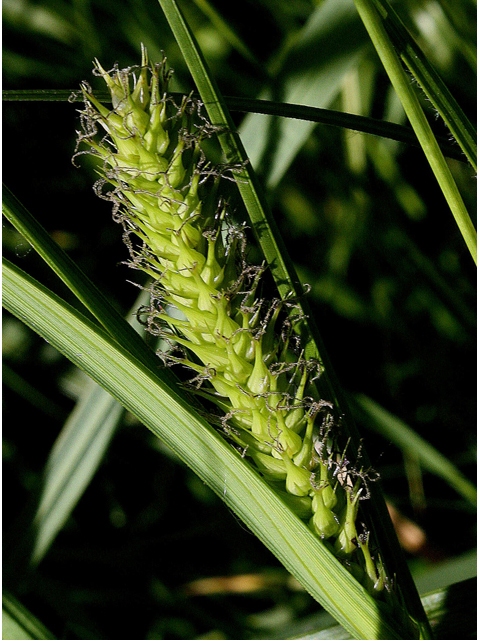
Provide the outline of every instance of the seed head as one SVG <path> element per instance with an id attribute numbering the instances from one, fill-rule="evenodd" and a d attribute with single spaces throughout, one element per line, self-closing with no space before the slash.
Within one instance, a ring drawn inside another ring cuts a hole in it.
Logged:
<path id="1" fill-rule="evenodd" d="M 122 225 L 132 267 L 150 276 L 151 304 L 140 311 L 147 329 L 170 347 L 159 353 L 166 365 L 181 365 L 194 374 L 188 388 L 210 403 L 213 420 L 290 507 L 306 522 L 321 540 L 328 539 L 336 555 L 369 581 L 369 590 L 377 593 L 386 578 L 381 562 L 373 560 L 368 547 L 369 535 L 357 536 L 356 523 L 360 499 L 368 476 L 357 471 L 347 461 L 340 425 L 331 402 L 311 398 L 312 382 L 323 373 L 321 363 L 305 359 L 299 330 L 305 319 L 294 298 L 266 300 L 260 298 L 266 267 L 249 265 L 246 256 L 247 237 L 245 228 L 230 222 L 228 207 L 220 193 L 223 182 L 235 175 L 236 166 L 210 166 L 203 148 L 205 140 L 219 131 L 204 117 L 201 102 L 189 96 L 176 103 L 168 93 L 169 70 L 164 59 L 161 64 L 151 64 L 143 47 L 141 67 L 106 71 L 97 60 L 93 72 L 104 80 L 111 94 L 111 110 L 96 100 L 87 82 L 82 85 L 84 100 L 76 156 L 89 152 L 97 159 L 100 178 L 95 187 L 97 194 L 113 203 L 114 219 Z"/>

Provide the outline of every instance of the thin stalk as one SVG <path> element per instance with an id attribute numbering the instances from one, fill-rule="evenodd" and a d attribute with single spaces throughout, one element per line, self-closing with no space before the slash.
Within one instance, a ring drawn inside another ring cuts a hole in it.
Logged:
<path id="1" fill-rule="evenodd" d="M 233 96 L 224 96 L 226 106 L 231 111 L 260 114 L 313 122 L 329 126 L 334 126 L 389 139 L 419 148 L 421 147 L 416 136 L 410 127 L 369 117 L 329 109 L 325 109 L 298 104 L 271 101 Z M 72 99 L 73 90 L 3 90 L 3 100 L 7 102 L 26 101 L 62 101 L 79 102 L 83 99 L 79 96 Z M 436 136 L 437 141 L 444 155 L 463 163 L 468 162 L 462 150 L 445 137 Z M 110 97 L 107 91 L 96 91 L 96 96 L 99 102 L 108 102 Z M 178 99 L 181 95 L 172 91 L 172 97 Z M 193 92 L 191 97 L 198 98 L 198 94 Z"/>
<path id="2" fill-rule="evenodd" d="M 385 16 L 385 27 L 392 41 L 401 58 L 432 104 L 440 115 L 465 154 L 474 170 L 477 171 L 477 155 L 476 132 L 474 127 L 470 122 L 439 75 L 425 57 L 402 23 L 395 11 L 386 0 L 375 0 L 377 6 L 381 7 L 380 13 Z"/>
<path id="3" fill-rule="evenodd" d="M 476 231 L 455 182 L 428 122 L 410 80 L 404 71 L 393 45 L 383 25 L 382 20 L 372 0 L 355 0 L 358 11 L 389 77 L 401 101 L 407 116 L 416 134 L 463 237 L 470 253 L 476 264 L 477 260 L 476 239 Z"/>

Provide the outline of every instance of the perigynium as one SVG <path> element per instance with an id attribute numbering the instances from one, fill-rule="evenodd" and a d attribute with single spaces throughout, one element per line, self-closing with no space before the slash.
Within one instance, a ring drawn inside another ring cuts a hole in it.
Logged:
<path id="1" fill-rule="evenodd" d="M 358 522 L 359 502 L 368 497 L 368 482 L 376 477 L 361 467 L 360 451 L 354 464 L 347 459 L 342 426 L 331 403 L 311 396 L 311 384 L 322 372 L 321 363 L 304 358 L 299 328 L 305 320 L 293 298 L 266 300 L 260 296 L 266 266 L 248 265 L 246 229 L 230 221 L 227 203 L 219 196 L 221 182 L 235 177 L 236 166 L 214 166 L 209 163 L 201 143 L 218 132 L 203 115 L 201 102 L 190 96 L 176 102 L 167 92 L 170 75 L 165 62 L 150 65 L 143 49 L 141 67 L 105 71 L 97 60 L 94 72 L 103 78 L 111 94 L 112 108 L 107 108 L 95 98 L 87 82 L 82 85 L 84 100 L 76 156 L 89 152 L 98 159 L 97 168 L 102 177 L 94 186 L 99 196 L 112 202 L 114 219 L 123 226 L 124 240 L 130 252 L 130 265 L 150 275 L 150 307 L 139 310 L 149 331 L 163 340 L 159 354 L 167 365 L 183 365 L 195 375 L 189 381 L 190 389 L 211 403 L 211 419 L 287 503 L 335 555 L 371 593 L 383 598 L 392 587 L 378 554 L 373 558 L 369 543 L 370 534 Z"/>

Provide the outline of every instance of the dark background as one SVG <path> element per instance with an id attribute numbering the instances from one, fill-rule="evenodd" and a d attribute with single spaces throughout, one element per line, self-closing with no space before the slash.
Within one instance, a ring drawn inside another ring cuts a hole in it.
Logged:
<path id="1" fill-rule="evenodd" d="M 190 471 L 183 466 L 129 415 L 122 422 L 102 464 L 62 532 L 36 570 L 28 570 L 28 531 L 49 451 L 78 395 L 78 381 L 69 363 L 7 313 L 4 319 L 4 585 L 61 638 L 144 638 L 149 640 L 187 638 L 244 638 L 277 632 L 320 608 L 297 587 L 276 560 Z M 475 274 L 472 261 L 421 151 L 400 145 L 381 149 L 381 141 L 369 137 L 361 170 L 353 170 L 347 154 L 356 134 L 318 125 L 277 187 L 266 194 L 301 279 L 311 285 L 310 303 L 334 368 L 348 395 L 365 394 L 407 423 L 473 479 L 475 471 Z M 121 262 L 127 257 L 119 227 L 112 223 L 108 204 L 97 199 L 91 188 L 96 177 L 84 161 L 78 170 L 71 164 L 78 121 L 76 106 L 65 102 L 4 102 L 3 181 L 121 311 L 126 313 L 138 292 L 125 281 L 134 277 Z M 4 2 L 4 89 L 76 89 L 84 78 L 101 87 L 91 76 L 92 59 L 97 57 L 107 69 L 117 61 L 123 66 L 140 63 L 140 41 L 147 45 L 151 60 L 159 60 L 164 50 L 175 73 L 175 90 L 193 89 L 187 70 L 160 9 L 154 0 L 91 1 L 87 2 Z M 251 51 L 257 64 L 250 63 L 216 30 L 194 2 L 181 3 L 223 94 L 257 98 L 283 47 L 306 22 L 316 3 L 242 0 L 236 3 L 212 3 Z M 370 457 L 382 476 L 388 499 L 426 531 L 427 544 L 410 560 L 418 571 L 471 550 L 475 546 L 474 520 L 470 508 L 442 479 L 425 473 L 422 491 L 411 496 L 402 452 L 360 423 Z M 454 11 L 441 13 L 450 29 L 434 31 L 430 39 L 412 21 L 425 6 L 415 1 L 402 4 L 405 19 L 469 118 L 476 116 L 475 73 L 467 53 L 475 47 L 475 15 L 469 2 L 459 2 Z M 4 225 L 4 254 L 72 303 L 71 296 L 10 227 Z M 388 117 L 389 85 L 374 53 L 366 51 L 360 75 L 368 68 L 373 86 L 371 103 L 364 115 Z M 470 213 L 475 211 L 475 181 L 468 164 L 449 162 Z M 192 596 L 187 586 L 198 578 L 229 576 L 213 596 Z M 260 575 L 262 588 L 236 595 L 243 573 Z M 446 133 L 429 104 L 426 111 L 437 133 Z M 44 395 L 36 403 L 28 384 Z M 240 126 L 243 114 L 232 114 Z M 382 172 L 390 161 L 395 170 Z M 339 99 L 330 106 L 342 109 Z"/>

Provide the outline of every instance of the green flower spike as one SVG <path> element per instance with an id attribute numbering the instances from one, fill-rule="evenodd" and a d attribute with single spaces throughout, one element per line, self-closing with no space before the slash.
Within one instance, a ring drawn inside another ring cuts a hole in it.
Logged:
<path id="1" fill-rule="evenodd" d="M 367 580 L 369 591 L 378 595 L 389 583 L 379 558 L 375 563 L 368 548 L 369 534 L 357 538 L 356 523 L 360 496 L 368 495 L 367 478 L 350 467 L 343 453 L 341 423 L 335 420 L 332 404 L 308 396 L 315 393 L 311 382 L 323 372 L 319 362 L 305 360 L 299 330 L 304 319 L 293 299 L 265 301 L 258 296 L 266 267 L 249 265 L 246 260 L 246 230 L 230 222 L 226 202 L 218 195 L 226 178 L 234 179 L 236 166 L 210 166 L 203 149 L 205 140 L 218 133 L 202 114 L 202 103 L 189 96 L 176 103 L 168 93 L 169 72 L 165 62 L 150 65 L 144 48 L 140 67 L 107 71 L 96 60 L 94 73 L 104 79 L 111 95 L 112 109 L 105 107 L 94 97 L 88 84 L 82 84 L 84 103 L 76 155 L 89 153 L 97 159 L 100 178 L 94 187 L 99 196 L 113 203 L 114 220 L 122 225 L 132 267 L 150 276 L 151 305 L 138 311 L 148 330 L 170 348 L 159 352 L 166 366 L 180 365 L 194 373 L 188 387 L 211 404 L 212 419 L 288 505 L 303 519 L 360 581 Z"/>

